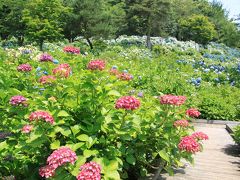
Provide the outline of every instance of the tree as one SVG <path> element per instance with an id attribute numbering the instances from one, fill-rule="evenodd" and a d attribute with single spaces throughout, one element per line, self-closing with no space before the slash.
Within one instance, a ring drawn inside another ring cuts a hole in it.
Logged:
<path id="1" fill-rule="evenodd" d="M 214 24 L 209 21 L 208 17 L 201 15 L 194 15 L 187 18 L 181 19 L 179 22 L 181 38 L 184 40 L 193 40 L 197 42 L 202 44 L 206 44 L 213 39 L 216 35 L 216 31 L 214 28 Z"/>
<path id="2" fill-rule="evenodd" d="M 2 39 L 6 39 L 9 37 L 13 36 L 17 38 L 18 40 L 18 44 L 21 45 L 23 44 L 25 32 L 26 27 L 25 24 L 22 20 L 22 11 L 23 11 L 26 0 L 17 0 L 19 1 L 11 0 L 2 0 L 0 4 L 0 35 Z"/>
<path id="3" fill-rule="evenodd" d="M 98 37 L 106 38 L 117 33 L 119 29 L 125 18 L 125 12 L 123 9 L 124 3 L 120 1 L 118 2 L 111 0 L 75 0 L 68 2 L 68 6 L 69 6 L 73 9 L 71 13 L 69 13 L 67 19 L 66 17 L 67 23 L 65 27 L 64 32 L 65 36 L 69 39 L 73 39 L 77 36 L 84 36 L 88 42 L 91 49 L 93 49 L 93 45 L 90 39 L 91 37 L 100 38 Z"/>
<path id="4" fill-rule="evenodd" d="M 43 50 L 43 45 L 44 41 L 50 41 L 50 42 L 58 40 L 63 37 L 62 34 L 63 28 L 62 30 L 63 24 L 61 20 L 62 20 L 63 14 L 67 12 L 67 8 L 65 8 L 61 2 L 61 0 L 29 0 L 27 4 L 26 3 L 25 8 L 23 11 L 23 20 L 26 24 L 27 27 L 26 32 L 27 37 L 31 40 L 35 41 L 39 44 L 40 50 Z"/>
<path id="5" fill-rule="evenodd" d="M 170 6 L 170 2 L 166 0 L 140 0 L 136 1 L 130 2 L 126 5 L 128 5 L 128 14 L 129 14 L 127 18 L 129 19 L 128 23 L 129 31 L 132 32 L 137 32 L 137 34 L 143 35 L 147 35 L 147 48 L 151 48 L 150 36 L 153 35 L 160 35 L 163 31 L 164 33 L 164 28 L 168 21 L 168 17 Z"/>

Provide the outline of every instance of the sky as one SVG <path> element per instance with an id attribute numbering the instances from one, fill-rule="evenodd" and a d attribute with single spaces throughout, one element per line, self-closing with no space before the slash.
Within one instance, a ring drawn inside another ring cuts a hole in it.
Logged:
<path id="1" fill-rule="evenodd" d="M 223 5 L 226 10 L 229 11 L 229 16 L 230 18 L 234 18 L 234 15 L 236 15 L 240 14 L 240 0 L 217 0 L 221 2 L 222 2 Z"/>

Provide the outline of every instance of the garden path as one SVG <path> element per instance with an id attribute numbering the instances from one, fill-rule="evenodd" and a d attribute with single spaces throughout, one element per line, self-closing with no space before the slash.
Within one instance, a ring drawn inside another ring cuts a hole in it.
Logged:
<path id="1" fill-rule="evenodd" d="M 235 145 L 234 141 L 225 128 L 225 125 L 209 124 L 195 124 L 196 131 L 201 131 L 205 133 L 209 136 L 209 140 L 204 142 L 204 151 L 195 155 L 195 165 L 193 166 L 186 162 L 184 168 L 179 168 L 175 170 L 175 176 L 170 176 L 167 174 L 162 174 L 157 180 L 240 180 L 240 150 L 239 146 Z"/>

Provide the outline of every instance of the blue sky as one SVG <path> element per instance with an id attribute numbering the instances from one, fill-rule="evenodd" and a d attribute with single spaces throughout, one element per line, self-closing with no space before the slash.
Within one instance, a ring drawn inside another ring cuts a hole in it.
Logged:
<path id="1" fill-rule="evenodd" d="M 240 14 L 240 0 L 217 0 L 221 2 L 222 2 L 225 9 L 229 11 L 229 17 L 231 18 L 235 16 L 233 15 L 237 15 Z"/>

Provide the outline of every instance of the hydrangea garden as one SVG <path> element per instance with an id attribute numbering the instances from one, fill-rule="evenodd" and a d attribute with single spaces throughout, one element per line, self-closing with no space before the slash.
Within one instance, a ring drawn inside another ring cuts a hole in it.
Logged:
<path id="1" fill-rule="evenodd" d="M 227 120 L 240 120 L 240 99 L 239 95 L 240 81 L 240 51 L 220 44 L 210 44 L 204 47 L 192 42 L 182 42 L 172 38 L 165 39 L 159 38 L 152 39 L 154 45 L 152 51 L 142 45 L 142 37 L 133 37 L 121 37 L 116 40 L 98 42 L 98 46 L 94 51 L 90 50 L 81 38 L 71 45 L 62 43 L 58 44 L 45 43 L 43 53 L 33 46 L 19 47 L 15 48 L 7 47 L 0 49 L 0 67 L 1 79 L 0 98 L 1 116 L 0 129 L 1 133 L 0 142 L 0 177 L 14 176 L 18 179 L 39 179 L 43 178 L 60 179 L 76 179 L 81 180 L 94 179 L 135 179 L 148 176 L 161 167 L 173 176 L 173 167 L 181 167 L 183 159 L 193 163 L 193 155 L 203 150 L 203 143 L 209 137 L 202 132 L 195 132 L 192 124 L 195 118 L 203 118 Z"/>

